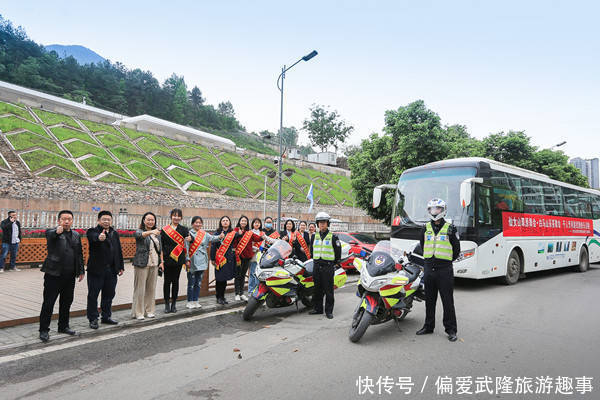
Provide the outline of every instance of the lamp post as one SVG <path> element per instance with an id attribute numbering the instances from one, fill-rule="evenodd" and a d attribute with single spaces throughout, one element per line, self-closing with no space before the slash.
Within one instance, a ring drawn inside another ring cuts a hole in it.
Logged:
<path id="1" fill-rule="evenodd" d="M 551 147 L 550 146 L 550 150 L 554 149 L 554 148 L 562 146 L 566 144 L 567 142 L 565 141 L 563 141 L 559 143 Z"/>
<path id="2" fill-rule="evenodd" d="M 282 157 L 283 153 L 282 150 L 283 116 L 284 83 L 285 73 L 301 61 L 308 61 L 318 54 L 316 50 L 314 50 L 298 60 L 289 67 L 283 66 L 282 71 L 277 80 L 277 86 L 280 91 L 280 118 L 279 141 L 278 173 L 278 201 L 277 224 L 277 230 L 280 230 L 281 211 L 282 191 Z M 279 81 L 281 78 L 281 86 L 279 86 Z"/>
<path id="3" fill-rule="evenodd" d="M 272 171 L 267 172 L 264 177 L 264 185 L 263 200 L 264 204 L 263 215 L 263 222 L 266 217 L 266 203 L 267 183 L 267 178 L 273 179 L 276 175 L 276 172 L 271 170 Z"/>

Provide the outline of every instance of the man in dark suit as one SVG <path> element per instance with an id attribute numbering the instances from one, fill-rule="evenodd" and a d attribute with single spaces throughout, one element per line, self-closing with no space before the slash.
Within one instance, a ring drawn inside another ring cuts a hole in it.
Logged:
<path id="1" fill-rule="evenodd" d="M 10 263 L 9 268 L 6 268 L 7 271 L 20 271 L 16 267 L 16 261 L 20 240 L 21 242 L 21 224 L 17 219 L 17 215 L 15 211 L 8 211 L 8 218 L 0 223 L 2 234 L 2 248 L 0 256 L 0 272 L 4 272 L 5 259 L 9 251 L 10 253 Z"/>
<path id="2" fill-rule="evenodd" d="M 43 304 L 40 315 L 40 340 L 46 343 L 49 339 L 49 329 L 53 308 L 59 295 L 59 313 L 58 332 L 76 336 L 76 332 L 69 327 L 69 313 L 74 295 L 75 280 L 77 276 L 80 283 L 83 279 L 85 274 L 80 234 L 71 230 L 73 219 L 72 211 L 64 210 L 58 213 L 58 227 L 46 230 L 47 248 L 48 254 L 41 271 L 45 272 L 44 279 Z"/>
<path id="3" fill-rule="evenodd" d="M 116 326 L 118 322 L 111 318 L 112 314 L 112 301 L 114 297 L 117 283 L 117 275 L 122 276 L 124 269 L 124 265 L 121 245 L 118 233 L 112 227 L 112 215 L 109 211 L 103 210 L 98 213 L 98 226 L 88 229 L 87 234 L 89 245 L 89 256 L 87 267 L 88 296 L 87 301 L 87 317 L 90 323 L 90 328 L 98 330 L 98 296 L 101 292 L 102 323 Z"/>

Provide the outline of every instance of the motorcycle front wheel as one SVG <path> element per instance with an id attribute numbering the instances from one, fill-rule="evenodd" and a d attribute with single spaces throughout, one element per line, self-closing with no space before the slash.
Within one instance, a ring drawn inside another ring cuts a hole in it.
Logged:
<path id="1" fill-rule="evenodd" d="M 243 320 L 248 321 L 250 320 L 256 311 L 259 307 L 261 302 L 254 297 L 250 297 L 246 306 L 243 312 Z"/>
<path id="2" fill-rule="evenodd" d="M 354 314 L 352 322 L 352 325 L 350 329 L 349 336 L 350 341 L 355 343 L 359 341 L 362 337 L 371 323 L 372 315 L 368 312 L 363 307 L 359 307 Z"/>
<path id="3" fill-rule="evenodd" d="M 302 297 L 301 300 L 302 304 L 307 308 L 312 308 L 313 306 L 312 300 L 312 296 L 308 297 Z"/>

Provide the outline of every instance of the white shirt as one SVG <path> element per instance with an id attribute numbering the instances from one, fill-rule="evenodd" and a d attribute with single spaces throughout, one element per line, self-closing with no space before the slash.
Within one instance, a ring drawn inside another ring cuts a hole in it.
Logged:
<path id="1" fill-rule="evenodd" d="M 20 242 L 19 237 L 19 228 L 16 222 L 16 221 L 12 223 L 12 235 L 11 242 L 12 244 L 16 244 Z"/>

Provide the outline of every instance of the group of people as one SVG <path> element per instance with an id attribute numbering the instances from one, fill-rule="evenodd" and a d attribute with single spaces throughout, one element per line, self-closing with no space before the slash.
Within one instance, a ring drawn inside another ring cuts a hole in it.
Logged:
<path id="1" fill-rule="evenodd" d="M 179 293 L 180 274 L 184 268 L 187 273 L 187 308 L 198 308 L 201 283 L 211 261 L 215 269 L 215 296 L 218 304 L 227 304 L 225 293 L 227 282 L 234 279 L 235 301 L 246 301 L 259 282 L 254 274 L 257 263 L 257 252 L 279 239 L 288 241 L 293 249 L 292 255 L 303 261 L 313 257 L 315 261 L 315 293 L 313 314 L 323 314 L 323 297 L 326 296 L 325 311 L 328 318 L 333 318 L 333 282 L 334 266 L 340 259 L 341 246 L 337 236 L 329 232 L 329 216 L 324 213 L 317 214 L 316 224 L 300 221 L 297 228 L 293 220 L 287 219 L 281 232 L 276 231 L 271 217 L 253 219 L 241 215 L 234 226 L 229 216 L 220 217 L 218 229 L 211 234 L 203 229 L 203 219 L 199 216 L 192 217 L 190 228 L 182 225 L 183 215 L 182 209 L 172 209 L 170 213 L 170 223 L 162 228 L 157 227 L 157 216 L 151 212 L 146 212 L 134 234 L 136 241 L 136 251 L 132 262 L 134 269 L 134 286 L 132 304 L 132 319 L 155 318 L 155 293 L 158 277 L 163 276 L 163 292 L 165 313 L 177 312 L 176 304 Z M 73 335 L 77 333 L 69 327 L 69 311 L 72 304 L 76 280 L 80 282 L 85 278 L 84 260 L 80 234 L 72 229 L 73 213 L 67 209 L 58 212 L 58 226 L 46 231 L 48 255 L 43 264 L 44 282 L 43 304 L 40 315 L 40 339 L 46 343 L 49 339 L 49 329 L 53 307 L 59 298 L 58 332 Z M 112 317 L 112 302 L 115 295 L 118 278 L 124 271 L 123 255 L 119 235 L 112 225 L 112 214 L 105 210 L 98 213 L 97 226 L 87 230 L 86 234 L 89 244 L 89 256 L 87 262 L 87 316 L 90 328 L 98 330 L 99 324 L 119 324 Z M 246 276 L 249 272 L 248 287 L 245 291 Z M 100 295 L 101 314 L 98 311 L 98 299 Z"/>

